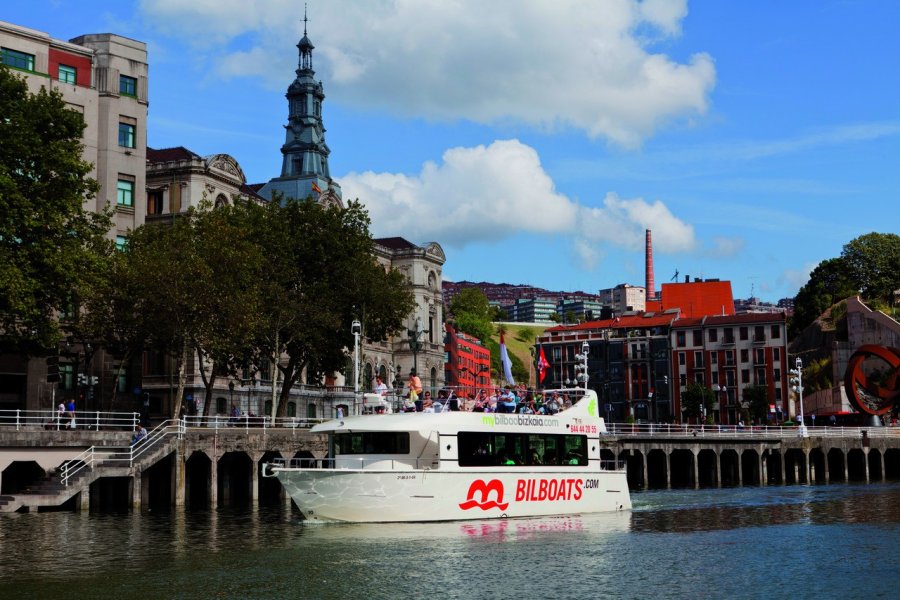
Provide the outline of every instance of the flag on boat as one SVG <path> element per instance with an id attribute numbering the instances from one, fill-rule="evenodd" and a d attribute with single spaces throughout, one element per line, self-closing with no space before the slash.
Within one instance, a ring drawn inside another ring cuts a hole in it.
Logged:
<path id="1" fill-rule="evenodd" d="M 547 370 L 550 366 L 545 356 L 544 350 L 542 346 L 540 347 L 539 357 L 537 366 L 539 378 L 539 382 L 543 383 Z"/>
<path id="2" fill-rule="evenodd" d="M 504 334 L 501 330 L 500 337 L 500 356 L 503 374 L 507 382 L 511 385 L 516 385 L 512 375 L 512 363 L 509 357 L 505 343 Z"/>
<path id="3" fill-rule="evenodd" d="M 312 190 L 319 194 L 321 194 L 321 190 L 317 184 L 315 183 L 317 182 L 312 182 L 311 184 Z"/>

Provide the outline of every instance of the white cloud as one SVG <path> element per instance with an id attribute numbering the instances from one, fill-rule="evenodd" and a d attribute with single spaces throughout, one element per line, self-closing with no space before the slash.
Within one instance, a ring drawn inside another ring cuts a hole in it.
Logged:
<path id="1" fill-rule="evenodd" d="M 407 2 L 359 2 L 351 0 L 310 3 L 309 36 L 317 46 L 313 62 L 331 99 L 366 109 L 382 109 L 401 116 L 443 120 L 467 119 L 486 124 L 521 123 L 544 130 L 575 127 L 591 137 L 604 137 L 623 146 L 635 147 L 667 121 L 704 113 L 716 79 L 712 58 L 700 51 L 682 63 L 648 49 L 653 40 L 677 36 L 687 11 L 684 0 L 621 0 L 602 2 L 560 2 L 496 0 L 489 2 L 449 2 L 442 0 Z M 197 48 L 197 59 L 213 65 L 221 77 L 257 75 L 276 88 L 285 87 L 297 62 L 295 46 L 302 27 L 301 3 L 284 0 L 142 0 L 142 11 L 160 31 L 183 38 Z"/>
<path id="2" fill-rule="evenodd" d="M 713 238 L 712 248 L 709 251 L 710 256 L 717 258 L 731 258 L 736 256 L 742 251 L 745 246 L 745 240 L 739 237 L 731 238 L 717 236 Z"/>
<path id="3" fill-rule="evenodd" d="M 438 239 L 447 246 L 462 247 L 474 242 L 498 242 L 519 232 L 565 237 L 571 244 L 575 263 L 588 270 L 594 269 L 604 257 L 608 247 L 620 247 L 635 251 L 643 249 L 645 229 L 653 229 L 654 251 L 665 253 L 688 252 L 697 247 L 693 227 L 680 220 L 660 201 L 648 202 L 642 199 L 623 199 L 610 192 L 599 208 L 577 203 L 556 191 L 553 182 L 544 170 L 534 149 L 516 140 L 502 140 L 486 146 L 452 148 L 445 152 L 440 163 L 427 162 L 417 175 L 366 172 L 349 174 L 340 179 L 345 199 L 358 199 L 366 205 L 372 218 L 372 230 L 375 237 L 400 235 L 416 242 Z"/>

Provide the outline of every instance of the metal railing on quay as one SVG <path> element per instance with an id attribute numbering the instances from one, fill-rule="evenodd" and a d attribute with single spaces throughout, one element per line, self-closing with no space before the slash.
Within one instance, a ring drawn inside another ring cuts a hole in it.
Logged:
<path id="1" fill-rule="evenodd" d="M 129 446 L 92 446 L 77 456 L 65 462 L 59 472 L 62 484 L 68 486 L 72 478 L 86 469 L 93 469 L 96 464 L 102 463 L 107 466 L 131 468 L 140 457 L 147 455 L 165 438 L 172 435 L 183 435 L 185 431 L 184 421 L 172 419 L 160 424 L 141 439 Z"/>
<path id="2" fill-rule="evenodd" d="M 799 437 L 801 433 L 797 426 L 762 426 L 708 425 L 605 423 L 610 435 L 627 436 L 677 437 L 682 438 L 686 436 L 701 437 L 767 437 L 792 438 Z M 887 437 L 900 436 L 900 427 L 865 427 L 823 426 L 815 427 L 807 426 L 808 437 L 832 437 L 836 438 Z"/>
<path id="3" fill-rule="evenodd" d="M 74 429 L 103 430 L 132 430 L 140 420 L 140 413 L 130 412 L 76 411 L 73 415 L 67 412 L 59 412 L 55 410 L 16 410 L 0 410 L 0 428 L 9 428 L 17 430 L 28 429 L 59 430 Z"/>

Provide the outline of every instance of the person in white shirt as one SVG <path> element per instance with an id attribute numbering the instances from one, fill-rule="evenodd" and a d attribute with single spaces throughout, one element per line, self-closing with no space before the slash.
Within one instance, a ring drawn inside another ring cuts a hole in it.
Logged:
<path id="1" fill-rule="evenodd" d="M 376 376 L 376 384 L 374 388 L 374 392 L 384 396 L 388 395 L 388 388 L 380 376 Z"/>

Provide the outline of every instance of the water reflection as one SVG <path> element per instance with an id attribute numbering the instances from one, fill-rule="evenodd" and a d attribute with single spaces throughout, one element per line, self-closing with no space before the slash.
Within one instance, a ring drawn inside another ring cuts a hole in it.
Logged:
<path id="1" fill-rule="evenodd" d="M 364 594 L 366 599 L 431 596 L 440 598 L 625 597 L 784 597 L 780 583 L 789 572 L 816 572 L 815 581 L 797 597 L 854 597 L 862 590 L 891 595 L 890 583 L 866 576 L 870 557 L 894 553 L 900 515 L 900 485 L 830 485 L 647 492 L 634 495 L 634 512 L 552 518 L 409 524 L 305 525 L 296 511 L 282 508 L 134 514 L 45 513 L 4 515 L 0 522 L 0 597 L 33 598 L 73 597 L 100 598 L 137 596 L 155 598 L 349 597 Z M 739 567 L 758 563 L 764 557 L 764 569 Z M 822 557 L 835 557 L 823 573 Z"/>
<path id="2" fill-rule="evenodd" d="M 825 525 L 830 524 L 900 523 L 900 486 L 890 485 L 861 485 L 797 486 L 770 488 L 739 488 L 683 492 L 671 491 L 635 495 L 631 527 L 635 532 L 691 532 L 736 529 L 734 528 L 803 524 Z"/>

